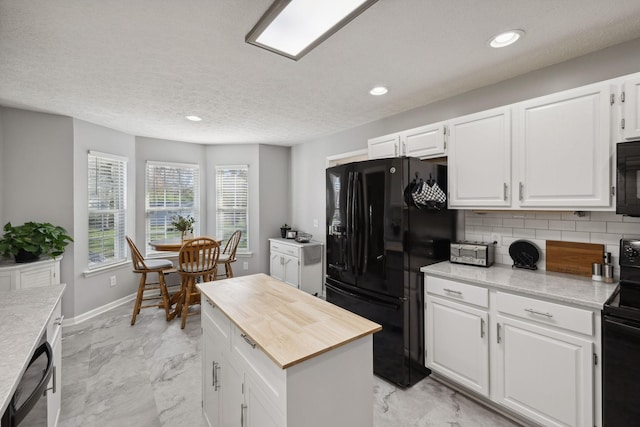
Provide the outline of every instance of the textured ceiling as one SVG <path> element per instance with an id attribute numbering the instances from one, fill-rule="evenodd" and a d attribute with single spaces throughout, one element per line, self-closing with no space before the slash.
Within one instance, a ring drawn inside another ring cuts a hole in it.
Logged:
<path id="1" fill-rule="evenodd" d="M 640 0 L 381 0 L 298 62 L 285 58 L 245 43 L 243 39 L 272 1 L 261 0 L 0 0 L 0 105 L 67 115 L 135 135 L 202 143 L 268 143 L 289 145 L 347 129 L 632 39 L 640 37 Z M 525 29 L 526 35 L 517 45 L 497 50 L 487 47 L 486 42 L 495 33 L 514 28 Z M 389 86 L 389 94 L 373 98 L 367 91 L 378 82 Z M 194 124 L 183 117 L 194 113 L 204 120 Z"/>

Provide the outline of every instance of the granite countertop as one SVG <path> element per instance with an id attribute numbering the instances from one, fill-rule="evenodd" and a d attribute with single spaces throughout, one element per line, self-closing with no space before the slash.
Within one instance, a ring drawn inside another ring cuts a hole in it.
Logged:
<path id="1" fill-rule="evenodd" d="M 0 415 L 4 413 L 29 362 L 39 343 L 42 336 L 45 332 L 49 320 L 64 291 L 65 284 L 9 291 L 1 294 L 3 304 L 0 307 L 0 346 L 2 353 L 0 360 Z"/>
<path id="2" fill-rule="evenodd" d="M 208 298 L 241 330 L 267 354 L 280 368 L 285 369 L 345 344 L 381 330 L 381 326 L 357 315 L 297 289 L 283 282 L 265 274 L 255 274 L 223 280 L 198 284 L 198 288 Z"/>
<path id="3" fill-rule="evenodd" d="M 269 240 L 271 241 L 284 243 L 300 247 L 309 246 L 319 245 L 323 245 L 323 243 L 318 241 L 314 241 L 312 240 L 308 242 L 304 243 L 296 241 L 295 239 L 279 238 L 270 238 Z"/>
<path id="4" fill-rule="evenodd" d="M 514 292 L 594 309 L 601 310 L 604 303 L 615 290 L 616 284 L 593 281 L 589 278 L 580 276 L 538 270 L 534 271 L 519 269 L 514 269 L 506 265 L 494 265 L 487 268 L 456 264 L 447 261 L 420 268 L 426 274 L 452 279 L 462 280 L 482 286 Z"/>

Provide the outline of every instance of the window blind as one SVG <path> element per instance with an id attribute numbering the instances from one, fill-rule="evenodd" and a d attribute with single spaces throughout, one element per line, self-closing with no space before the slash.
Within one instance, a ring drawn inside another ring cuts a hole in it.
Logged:
<path id="1" fill-rule="evenodd" d="M 187 164 L 147 161 L 146 166 L 146 183 L 145 200 L 146 222 L 146 241 L 180 237 L 180 232 L 172 228 L 171 224 L 172 218 L 178 215 L 186 216 L 190 215 L 196 220 L 194 224 L 194 233 L 198 236 L 200 228 L 199 184 L 200 176 L 199 166 L 195 164 Z M 147 245 L 147 253 L 156 253 L 151 248 Z"/>
<path id="2" fill-rule="evenodd" d="M 113 263 L 126 260 L 125 238 L 126 230 L 126 197 L 127 159 L 118 156 L 90 151 L 88 157 L 88 268 L 93 269 Z"/>
<path id="3" fill-rule="evenodd" d="M 249 246 L 249 206 L 248 165 L 241 165 L 239 166 L 216 166 L 216 231 L 217 237 L 223 238 L 226 242 L 234 231 L 238 229 L 242 231 L 242 236 L 238 246 L 238 252 L 248 252 Z"/>

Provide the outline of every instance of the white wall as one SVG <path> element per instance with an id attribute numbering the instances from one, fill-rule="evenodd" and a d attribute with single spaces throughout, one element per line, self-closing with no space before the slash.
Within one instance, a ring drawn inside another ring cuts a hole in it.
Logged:
<path id="1" fill-rule="evenodd" d="M 88 277 L 84 277 L 88 267 L 88 155 L 90 150 L 124 157 L 128 159 L 127 168 L 127 207 L 134 207 L 137 193 L 135 183 L 137 165 L 135 161 L 135 140 L 133 136 L 104 127 L 73 118 L 73 146 L 74 178 L 73 182 L 74 238 L 74 310 L 68 310 L 63 306 L 65 317 L 74 317 L 107 304 L 136 292 L 138 277 L 134 274 L 130 263 L 98 273 L 91 273 Z M 127 215 L 127 234 L 133 231 L 136 224 L 135 210 L 130 208 Z M 110 287 L 110 276 L 116 276 L 117 286 Z"/>
<path id="2" fill-rule="evenodd" d="M 3 206 L 4 182 L 2 170 L 5 168 L 0 167 L 0 226 L 3 226 L 5 223 L 3 215 Z M 3 150 L 4 145 L 3 140 L 3 113 L 4 109 L 0 107 L 0 166 L 4 165 L 3 164 L 3 154 L 4 148 Z"/>
<path id="3" fill-rule="evenodd" d="M 71 236 L 75 237 L 73 204 L 74 200 L 73 161 L 73 122 L 71 118 L 48 114 L 9 108 L 2 108 L 3 146 L 1 180 L 3 184 L 2 211 L 3 223 L 9 221 L 16 226 L 28 221 L 47 222 L 64 227 Z M 63 312 L 67 315 L 74 312 L 74 262 L 75 242 L 66 247 L 61 266 L 61 282 L 68 285 L 62 304 Z"/>
<path id="4" fill-rule="evenodd" d="M 314 239 L 325 240 L 324 226 L 325 216 L 325 192 L 324 173 L 326 167 L 325 160 L 327 156 L 367 148 L 367 139 L 402 130 L 508 104 L 543 95 L 633 73 L 640 71 L 640 39 L 631 41 L 565 62 L 541 69 L 518 77 L 437 102 L 354 128 L 350 130 L 297 145 L 292 148 L 291 170 L 293 176 L 298 178 L 292 185 L 292 211 L 294 224 L 303 229 L 313 229 L 311 221 L 319 215 L 321 228 L 314 235 Z M 462 238 L 464 230 L 458 230 Z"/>

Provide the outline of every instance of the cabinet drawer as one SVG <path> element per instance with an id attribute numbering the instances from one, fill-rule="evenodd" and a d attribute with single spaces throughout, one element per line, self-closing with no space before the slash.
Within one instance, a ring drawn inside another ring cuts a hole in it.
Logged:
<path id="1" fill-rule="evenodd" d="M 295 257 L 299 257 L 299 252 L 300 248 L 295 246 L 293 246 L 278 242 L 271 242 L 271 244 L 270 248 L 273 253 L 274 251 L 290 255 Z"/>
<path id="2" fill-rule="evenodd" d="M 54 340 L 58 339 L 61 332 L 63 317 L 61 313 L 61 299 L 54 309 L 47 325 L 47 340 L 53 345 Z"/>
<path id="3" fill-rule="evenodd" d="M 230 349 L 230 341 L 229 337 L 231 332 L 231 323 L 229 318 L 216 306 L 211 301 L 211 300 L 203 295 L 202 297 L 204 301 L 201 305 L 202 320 L 202 324 L 205 329 L 211 329 L 210 331 L 212 336 L 216 337 L 216 340 L 220 340 L 220 343 L 216 342 L 216 345 L 221 344 L 227 349 Z"/>
<path id="4" fill-rule="evenodd" d="M 256 382 L 266 395 L 273 401 L 274 405 L 282 411 L 286 408 L 286 371 L 277 366 L 258 346 L 237 327 L 233 324 L 231 338 L 233 359 L 240 358 L 245 366 L 245 370 L 249 371 Z"/>
<path id="5" fill-rule="evenodd" d="M 488 307 L 488 289 L 437 277 L 429 276 L 425 276 L 426 290 L 429 293 L 446 297 L 459 301 L 464 302 L 482 307 Z"/>
<path id="6" fill-rule="evenodd" d="M 543 301 L 532 298 L 514 295 L 501 292 L 497 292 L 497 308 L 499 312 L 553 326 L 573 331 L 591 336 L 594 334 L 594 327 L 593 312 L 586 310 L 567 306 L 555 303 Z"/>

